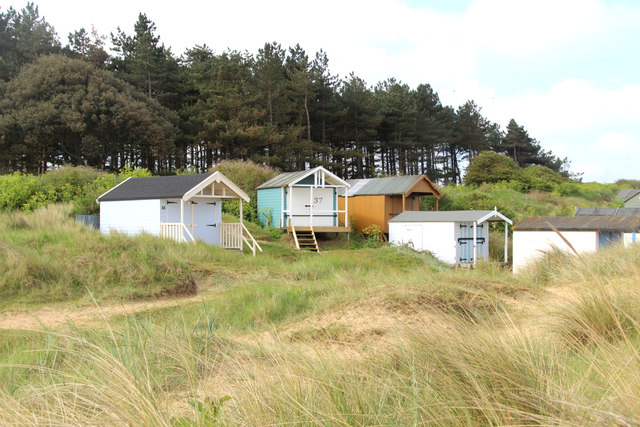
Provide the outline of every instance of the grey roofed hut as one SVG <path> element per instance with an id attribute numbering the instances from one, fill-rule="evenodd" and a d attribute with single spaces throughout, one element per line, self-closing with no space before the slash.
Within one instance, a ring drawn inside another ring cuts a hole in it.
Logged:
<path id="1" fill-rule="evenodd" d="M 513 227 L 513 260 L 514 272 L 518 271 L 528 264 L 554 248 L 571 253 L 579 253 L 592 252 L 605 247 L 620 244 L 627 246 L 636 242 L 636 235 L 640 230 L 640 216 L 578 216 L 576 217 L 530 217 L 524 219 Z"/>
<path id="2" fill-rule="evenodd" d="M 574 214 L 574 217 L 585 216 L 640 216 L 640 208 L 577 208 Z"/>
<path id="3" fill-rule="evenodd" d="M 394 244 L 411 244 L 416 250 L 430 251 L 439 259 L 450 264 L 475 264 L 478 258 L 489 259 L 489 231 L 486 223 L 498 221 L 505 222 L 505 263 L 508 259 L 508 225 L 513 224 L 511 220 L 496 210 L 456 211 L 405 211 L 389 221 L 389 241 Z"/>
<path id="4" fill-rule="evenodd" d="M 436 212 L 438 208 L 438 201 L 441 196 L 441 192 L 426 175 L 408 175 L 391 177 L 364 179 L 351 179 L 347 181 L 352 187 L 339 196 L 339 207 L 345 206 L 348 196 L 349 202 L 349 215 L 355 220 L 354 227 L 357 231 L 361 231 L 370 226 L 375 225 L 384 233 L 389 233 L 388 221 L 404 211 L 420 211 L 420 197 L 429 195 L 435 198 Z"/>
<path id="5" fill-rule="evenodd" d="M 262 250 L 242 222 L 242 202 L 249 202 L 249 196 L 220 172 L 203 174 L 155 177 L 130 177 L 100 196 L 97 201 L 100 205 L 100 230 L 107 235 L 113 231 L 136 235 L 144 232 L 182 242 L 191 242 L 197 240 L 231 249 L 241 250 L 245 242 L 255 255 L 256 249 Z M 240 218 L 238 223 L 226 223 L 222 221 L 221 205 L 223 200 L 238 200 L 240 204 Z"/>

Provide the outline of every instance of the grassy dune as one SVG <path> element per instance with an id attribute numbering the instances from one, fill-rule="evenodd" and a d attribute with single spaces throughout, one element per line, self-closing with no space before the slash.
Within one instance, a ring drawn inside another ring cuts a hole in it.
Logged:
<path id="1" fill-rule="evenodd" d="M 192 277 L 202 297 L 200 302 L 113 318 L 96 327 L 79 325 L 44 331 L 0 331 L 0 424 L 265 425 L 412 425 L 429 423 L 442 425 L 603 424 L 627 425 L 640 423 L 640 248 L 613 249 L 577 259 L 556 253 L 518 278 L 488 263 L 473 271 L 453 271 L 427 256 L 396 248 L 348 250 L 339 248 L 319 255 L 295 252 L 276 244 L 265 244 L 265 255 L 254 258 L 197 245 L 177 245 L 151 238 L 103 237 L 63 220 L 46 223 L 59 210 L 40 217 L 3 217 L 2 252 L 25 251 L 23 256 L 41 256 L 59 270 L 56 281 L 42 281 L 39 293 L 31 293 L 29 304 L 37 305 L 75 278 L 79 285 L 65 299 L 78 304 L 89 299 L 87 289 L 108 299 L 155 297 L 184 277 Z M 102 279 L 126 261 L 97 258 L 106 268 L 86 269 L 94 276 L 81 276 L 71 260 L 87 249 L 99 254 L 98 244 L 139 260 L 126 266 L 128 272 L 154 279 L 127 285 Z M 34 241 L 45 229 L 51 240 L 35 248 L 13 242 Z M 86 233 L 78 250 L 62 237 L 72 232 Z M 164 262 L 182 266 L 163 276 L 154 270 Z M 13 264 L 5 264 L 14 277 L 25 277 Z M 18 290 L 7 305 L 23 302 Z M 64 259 L 48 254 L 67 249 Z M 104 280 L 98 287 L 87 282 Z"/>

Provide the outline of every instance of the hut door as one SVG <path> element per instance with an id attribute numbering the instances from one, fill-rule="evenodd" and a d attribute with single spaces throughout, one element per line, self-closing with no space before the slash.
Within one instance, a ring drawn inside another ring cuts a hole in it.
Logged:
<path id="1" fill-rule="evenodd" d="M 473 263 L 474 261 L 473 254 L 474 256 L 473 239 L 473 222 L 457 223 L 457 251 L 457 258 L 459 263 Z M 484 257 L 485 249 L 484 250 L 485 240 L 485 235 L 484 230 L 485 224 L 479 224 L 477 227 L 476 244 L 477 248 L 476 249 L 478 257 Z"/>

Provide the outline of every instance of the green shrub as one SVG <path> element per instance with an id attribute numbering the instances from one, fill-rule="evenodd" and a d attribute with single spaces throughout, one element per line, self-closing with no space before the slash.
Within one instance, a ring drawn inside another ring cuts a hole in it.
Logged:
<path id="1" fill-rule="evenodd" d="M 479 185 L 483 183 L 494 183 L 504 181 L 520 180 L 521 171 L 516 163 L 507 156 L 493 152 L 486 151 L 481 153 L 470 161 L 464 180 L 466 185 Z"/>
<path id="2" fill-rule="evenodd" d="M 38 189 L 38 180 L 35 176 L 23 175 L 18 172 L 8 175 L 0 176 L 0 209 L 5 209 L 9 210 L 20 209 L 31 199 Z"/>
<path id="3" fill-rule="evenodd" d="M 523 169 L 521 175 L 521 180 L 528 188 L 546 192 L 554 191 L 557 187 L 566 181 L 566 179 L 556 172 L 544 166 L 532 165 Z"/>

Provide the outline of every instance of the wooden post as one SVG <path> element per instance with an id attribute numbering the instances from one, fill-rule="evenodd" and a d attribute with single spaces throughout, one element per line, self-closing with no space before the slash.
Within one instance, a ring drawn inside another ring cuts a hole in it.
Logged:
<path id="1" fill-rule="evenodd" d="M 243 222 L 243 200 L 241 199 L 239 199 L 239 217 L 240 215 L 239 221 L 241 225 Z"/>
<path id="2" fill-rule="evenodd" d="M 310 196 L 309 215 L 309 226 L 312 227 L 313 225 L 313 190 L 314 186 L 310 187 Z"/>
<path id="3" fill-rule="evenodd" d="M 406 198 L 404 193 L 402 196 L 402 212 L 404 212 L 406 208 L 405 205 L 406 207 Z"/>
<path id="4" fill-rule="evenodd" d="M 293 227 L 294 220 L 293 219 L 293 205 L 292 200 L 293 196 L 292 195 L 293 191 L 293 186 L 289 184 L 289 208 L 288 206 L 289 214 L 289 226 Z"/>
<path id="5" fill-rule="evenodd" d="M 191 230 L 191 234 L 194 235 L 194 205 L 192 201 L 190 202 L 191 216 L 191 222 L 190 226 Z"/>
<path id="6" fill-rule="evenodd" d="M 473 228 L 473 264 L 476 265 L 477 259 L 477 223 L 478 222 L 474 221 Z"/>
<path id="7" fill-rule="evenodd" d="M 284 218 L 285 212 L 284 214 L 285 207 L 284 209 L 285 203 L 285 193 L 284 188 L 286 187 L 281 187 L 281 215 L 279 221 L 279 228 L 283 227 L 285 223 Z"/>
<path id="8" fill-rule="evenodd" d="M 505 220 L 505 245 L 504 252 L 505 250 L 504 257 L 504 262 L 507 263 L 508 261 L 508 224 Z"/>
<path id="9" fill-rule="evenodd" d="M 345 196 L 344 200 L 345 204 L 344 208 L 345 220 L 345 227 L 349 227 L 348 205 L 348 197 L 347 188 L 345 188 Z"/>
<path id="10" fill-rule="evenodd" d="M 185 240 L 184 236 L 184 232 L 182 228 L 184 225 L 184 200 L 182 199 L 180 199 L 180 221 L 182 225 L 181 226 L 181 241 L 183 241 Z"/>

